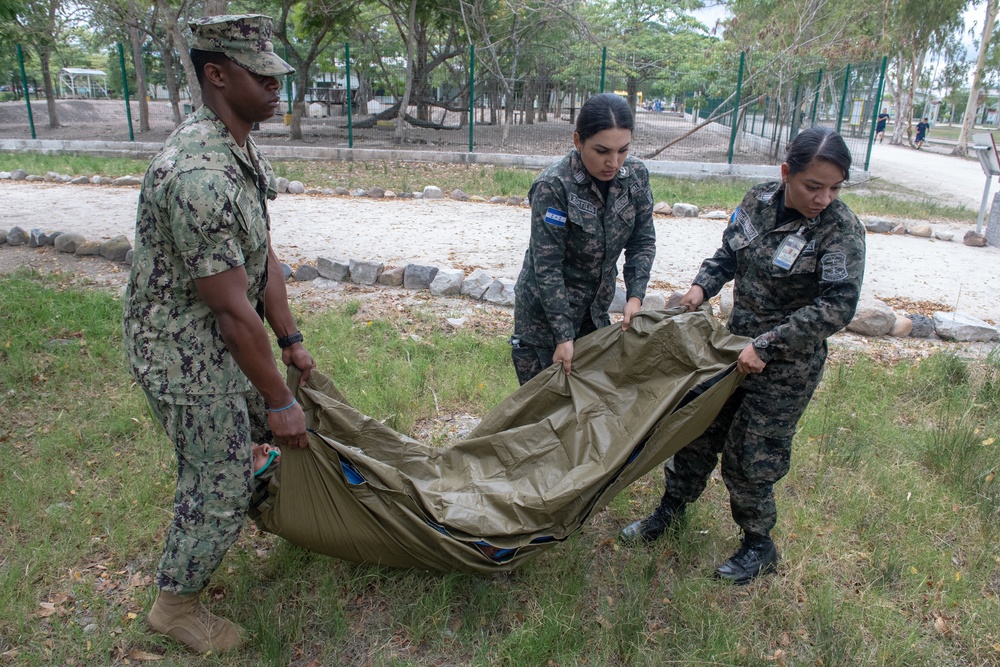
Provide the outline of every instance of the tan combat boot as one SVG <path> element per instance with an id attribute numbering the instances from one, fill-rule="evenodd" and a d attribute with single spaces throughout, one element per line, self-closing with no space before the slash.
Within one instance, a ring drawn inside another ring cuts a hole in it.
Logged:
<path id="1" fill-rule="evenodd" d="M 213 614 L 199 601 L 199 594 L 181 596 L 161 590 L 148 615 L 149 626 L 155 631 L 168 636 L 184 644 L 196 652 L 203 653 L 210 651 L 218 653 L 236 648 L 244 642 L 244 633 L 241 627 L 223 618 Z"/>

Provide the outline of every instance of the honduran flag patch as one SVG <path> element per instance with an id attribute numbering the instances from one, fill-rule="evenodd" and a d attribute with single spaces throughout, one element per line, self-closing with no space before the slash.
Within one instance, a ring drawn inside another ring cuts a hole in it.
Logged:
<path id="1" fill-rule="evenodd" d="M 560 227 L 564 227 L 567 221 L 567 213 L 551 207 L 549 207 L 546 212 L 544 219 L 545 223 Z"/>

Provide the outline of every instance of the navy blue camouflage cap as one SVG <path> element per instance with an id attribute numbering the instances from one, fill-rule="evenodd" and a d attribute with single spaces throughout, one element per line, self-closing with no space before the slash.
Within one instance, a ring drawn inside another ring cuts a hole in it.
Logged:
<path id="1" fill-rule="evenodd" d="M 273 42 L 272 18 L 257 14 L 221 15 L 195 19 L 189 22 L 193 34 L 191 48 L 211 52 L 223 53 L 237 63 L 250 71 L 263 76 L 279 76 L 289 74 L 295 71 L 291 65 L 274 53 Z"/>

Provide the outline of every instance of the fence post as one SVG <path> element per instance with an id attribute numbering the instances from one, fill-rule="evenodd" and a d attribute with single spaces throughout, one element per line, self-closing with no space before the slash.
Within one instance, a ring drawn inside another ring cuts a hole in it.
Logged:
<path id="1" fill-rule="evenodd" d="M 887 62 L 887 57 L 883 56 L 878 87 L 872 114 L 872 124 L 868 144 L 868 148 L 864 166 L 865 171 L 868 171 L 874 142 L 875 129 L 882 101 L 882 97 L 884 90 L 884 84 Z"/>
<path id="2" fill-rule="evenodd" d="M 474 91 L 475 54 L 474 45 L 470 44 L 469 69 L 469 127 L 468 150 L 471 153 L 474 149 L 474 126 L 475 122 L 474 107 L 475 94 Z"/>
<path id="3" fill-rule="evenodd" d="M 130 101 L 127 82 L 127 75 L 123 53 L 122 43 L 118 43 L 118 52 L 122 77 L 123 89 L 129 133 L 129 138 L 130 142 L 134 140 L 133 123 L 130 108 Z"/>
<path id="4" fill-rule="evenodd" d="M 607 51 L 606 47 L 602 47 L 601 75 L 600 76 L 600 93 L 604 93 L 605 91 L 606 60 Z"/>
<path id="5" fill-rule="evenodd" d="M 771 99 L 769 95 L 765 99 L 765 106 L 763 112 L 761 133 L 760 137 L 764 138 L 766 133 L 766 124 L 770 107 Z"/>
<path id="6" fill-rule="evenodd" d="M 736 89 L 733 116 L 731 121 L 732 127 L 727 160 L 730 165 L 733 161 L 733 155 L 735 142 L 738 129 L 738 121 L 743 74 L 745 58 L 745 51 L 741 51 L 737 85 Z"/>
<path id="7" fill-rule="evenodd" d="M 780 122 L 780 114 L 781 106 L 780 102 L 776 97 L 775 102 L 775 116 L 772 133 L 771 141 L 772 143 L 776 142 L 778 129 Z"/>
<path id="8" fill-rule="evenodd" d="M 850 63 L 846 67 L 844 84 L 840 106 L 837 119 L 836 128 L 838 135 L 841 131 L 842 122 L 850 78 Z"/>
<path id="9" fill-rule="evenodd" d="M 816 92 L 814 98 L 813 107 L 811 115 L 810 124 L 815 126 L 816 118 L 816 114 L 818 106 L 822 82 L 822 77 L 823 71 L 821 67 L 817 77 Z"/>
<path id="10" fill-rule="evenodd" d="M 27 109 L 28 120 L 32 139 L 36 139 L 36 135 L 30 101 L 30 96 L 28 92 L 28 88 L 24 64 L 22 48 L 19 43 L 17 46 L 17 52 L 22 83 L 22 88 L 25 98 Z"/>
<path id="11" fill-rule="evenodd" d="M 345 82 L 346 92 L 347 119 L 348 131 L 348 144 L 349 148 L 353 148 L 353 123 L 352 108 L 353 104 L 352 97 L 352 91 L 350 67 L 349 42 L 345 42 L 345 64 L 346 78 Z"/>

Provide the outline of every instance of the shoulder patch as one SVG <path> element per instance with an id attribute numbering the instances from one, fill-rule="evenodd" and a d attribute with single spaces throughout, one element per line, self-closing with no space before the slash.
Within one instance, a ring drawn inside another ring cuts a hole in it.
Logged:
<path id="1" fill-rule="evenodd" d="M 740 207 L 735 214 L 737 222 L 741 227 L 748 242 L 753 240 L 758 237 L 758 233 L 753 225 L 749 214 Z"/>
<path id="2" fill-rule="evenodd" d="M 581 198 L 574 193 L 570 193 L 568 199 L 571 206 L 576 208 L 582 212 L 593 215 L 597 215 L 597 207 L 591 202 Z"/>
<path id="3" fill-rule="evenodd" d="M 628 177 L 629 173 L 629 169 L 625 166 L 624 165 L 620 168 L 619 173 L 619 177 L 624 178 Z"/>
<path id="4" fill-rule="evenodd" d="M 848 273 L 846 265 L 846 255 L 842 252 L 830 252 L 823 256 L 821 260 L 822 271 L 821 280 L 828 282 L 835 282 L 842 281 L 848 278 Z"/>
<path id="5" fill-rule="evenodd" d="M 629 187 L 629 191 L 631 195 L 636 195 L 643 190 L 643 184 L 638 181 L 634 181 Z"/>
<path id="6" fill-rule="evenodd" d="M 548 224 L 558 227 L 564 227 L 568 219 L 566 212 L 550 207 L 549 206 L 544 217 L 544 221 Z"/>

